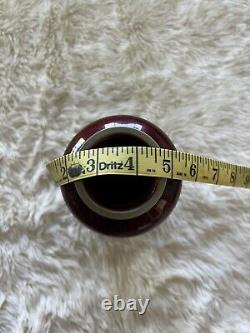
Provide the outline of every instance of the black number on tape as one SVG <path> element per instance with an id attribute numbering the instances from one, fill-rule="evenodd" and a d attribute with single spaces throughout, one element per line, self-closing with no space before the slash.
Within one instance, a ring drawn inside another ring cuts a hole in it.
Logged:
<path id="1" fill-rule="evenodd" d="M 86 169 L 88 173 L 89 172 L 93 172 L 95 169 L 95 160 L 94 159 L 90 159 L 87 161 L 87 165 L 88 165 Z"/>
<path id="2" fill-rule="evenodd" d="M 244 185 L 248 186 L 250 182 L 250 177 L 248 174 L 245 178 L 245 180 Z"/>
<path id="3" fill-rule="evenodd" d="M 127 167 L 129 171 L 130 170 L 135 170 L 135 168 L 133 162 L 133 158 L 131 157 L 130 156 L 124 165 L 124 167 Z"/>
<path id="4" fill-rule="evenodd" d="M 233 171 L 231 173 L 230 179 L 230 183 L 233 184 L 235 183 L 236 179 L 236 173 L 237 172 Z"/>
<path id="5" fill-rule="evenodd" d="M 62 177 L 63 180 L 67 179 L 66 168 L 63 166 L 61 166 L 61 171 L 62 175 L 63 179 Z"/>
<path id="6" fill-rule="evenodd" d="M 191 177 L 195 177 L 196 176 L 197 168 L 196 164 L 191 164 L 190 169 L 190 175 Z"/>
<path id="7" fill-rule="evenodd" d="M 215 172 L 213 176 L 213 181 L 216 181 L 217 179 L 219 169 L 217 168 L 213 168 L 214 173 Z"/>
<path id="8" fill-rule="evenodd" d="M 169 160 L 164 159 L 163 162 L 163 170 L 165 173 L 169 173 L 171 170 L 171 161 Z"/>

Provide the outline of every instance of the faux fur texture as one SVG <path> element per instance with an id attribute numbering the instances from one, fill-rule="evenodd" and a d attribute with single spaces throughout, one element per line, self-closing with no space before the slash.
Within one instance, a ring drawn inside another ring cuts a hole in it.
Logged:
<path id="1" fill-rule="evenodd" d="M 250 3 L 246 0 L 62 0 L 1 0 L 0 5 L 0 196 L 0 333 L 77 333 L 81 332 L 194 333 L 250 333 L 250 232 L 249 191 L 184 182 L 179 203 L 169 218 L 161 226 L 143 235 L 128 239 L 114 239 L 94 233 L 79 223 L 66 208 L 59 189 L 55 187 L 45 168 L 45 163 L 61 154 L 73 135 L 86 124 L 106 115 L 131 114 L 146 118 L 162 128 L 170 137 L 179 149 L 250 166 L 250 120 L 249 116 L 250 94 Z M 112 298 L 116 294 L 124 298 L 150 298 L 151 302 L 144 317 L 135 312 L 103 311 L 100 303 L 104 297 Z"/>

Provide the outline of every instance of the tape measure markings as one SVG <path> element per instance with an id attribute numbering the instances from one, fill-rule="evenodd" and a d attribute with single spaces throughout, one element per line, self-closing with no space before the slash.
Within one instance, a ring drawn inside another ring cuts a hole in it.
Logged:
<path id="1" fill-rule="evenodd" d="M 78 180 L 90 177 L 111 174 L 143 176 L 160 177 L 221 185 L 250 188 L 250 168 L 217 160 L 203 156 L 155 147 L 131 146 L 123 147 L 109 147 L 97 148 L 73 152 L 69 154 L 62 156 L 48 163 L 47 168 L 58 185 L 63 185 Z"/>

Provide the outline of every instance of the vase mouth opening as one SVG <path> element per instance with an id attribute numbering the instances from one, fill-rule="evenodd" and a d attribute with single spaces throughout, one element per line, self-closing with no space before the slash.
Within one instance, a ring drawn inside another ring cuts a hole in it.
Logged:
<path id="1" fill-rule="evenodd" d="M 84 204 L 88 206 L 91 210 L 100 215 L 109 219 L 119 220 L 123 220 L 137 217 L 149 211 L 160 199 L 166 187 L 167 179 L 154 177 L 125 175 L 100 175 L 100 176 L 88 178 L 74 182 L 77 193 Z M 80 138 L 72 150 L 72 151 L 106 147 L 125 146 L 144 146 L 159 147 L 158 143 L 150 136 L 146 133 L 134 127 L 130 127 L 125 124 L 118 124 L 117 126 L 105 128 L 95 133 L 85 140 L 85 138 Z M 78 145 L 81 140 L 82 144 Z"/>

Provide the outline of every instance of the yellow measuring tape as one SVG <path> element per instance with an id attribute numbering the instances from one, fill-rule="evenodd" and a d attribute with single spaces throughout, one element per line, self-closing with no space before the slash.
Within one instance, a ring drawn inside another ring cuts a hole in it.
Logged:
<path id="1" fill-rule="evenodd" d="M 110 174 L 140 176 L 160 177 L 174 179 L 229 186 L 238 187 L 250 188 L 250 168 L 220 161 L 213 159 L 188 153 L 160 148 L 135 146 L 127 146 L 123 147 L 107 147 L 84 150 L 75 152 L 59 157 L 47 164 L 47 167 L 52 177 L 59 186 L 85 178 Z"/>

